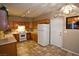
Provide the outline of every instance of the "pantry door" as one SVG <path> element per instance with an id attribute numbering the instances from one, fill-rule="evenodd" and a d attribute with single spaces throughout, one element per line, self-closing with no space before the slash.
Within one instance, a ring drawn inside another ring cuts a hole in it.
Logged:
<path id="1" fill-rule="evenodd" d="M 51 35 L 50 44 L 60 47 L 63 47 L 63 25 L 64 27 L 63 21 L 63 17 L 56 17 L 50 20 L 50 23 L 51 27 L 50 25 L 51 31 Z"/>

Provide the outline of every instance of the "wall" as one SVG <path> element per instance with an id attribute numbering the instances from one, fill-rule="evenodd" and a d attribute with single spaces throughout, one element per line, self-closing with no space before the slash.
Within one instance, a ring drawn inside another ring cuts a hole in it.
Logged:
<path id="1" fill-rule="evenodd" d="M 79 30 L 77 29 L 64 29 L 63 44 L 64 44 L 63 47 L 73 52 L 79 53 Z M 65 17 L 64 24 L 64 28 L 66 28 L 66 19 Z"/>
<path id="2" fill-rule="evenodd" d="M 64 48 L 68 49 L 74 52 L 79 53 L 79 30 L 70 30 L 72 29 L 68 30 L 69 29 L 65 30 L 64 35 L 64 41 L 63 39 L 64 43 Z"/>
<path id="3" fill-rule="evenodd" d="M 64 30 L 64 31 L 63 35 L 64 33 L 63 38 L 63 46 L 64 48 L 76 53 L 79 53 L 79 29 L 65 29 L 66 27 L 66 18 L 64 16 L 64 28 L 63 26 Z"/>

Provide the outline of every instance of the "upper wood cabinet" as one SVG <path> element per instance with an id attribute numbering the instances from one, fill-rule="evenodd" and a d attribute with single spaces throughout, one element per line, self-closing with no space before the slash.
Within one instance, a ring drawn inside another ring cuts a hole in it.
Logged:
<path id="1" fill-rule="evenodd" d="M 49 19 L 40 19 L 42 20 L 38 20 L 37 23 L 40 24 L 49 24 L 50 20 L 49 22 Z"/>
<path id="2" fill-rule="evenodd" d="M 24 20 L 23 18 L 19 17 L 18 18 L 12 17 L 13 18 L 9 18 L 9 27 L 12 29 L 17 29 L 17 27 L 20 23 L 21 24 L 25 25 L 26 30 L 30 31 L 28 30 L 32 29 L 37 29 L 37 25 L 40 24 L 49 24 L 49 19 L 36 20 L 36 21 L 29 22 Z"/>
<path id="3" fill-rule="evenodd" d="M 25 25 L 25 27 L 28 31 L 29 26 L 29 22 L 19 21 L 14 21 L 16 20 L 12 21 L 9 21 L 9 27 L 12 29 L 17 29 L 18 27 L 18 25 L 23 24 L 21 25 Z"/>
<path id="4" fill-rule="evenodd" d="M 44 19 L 40 20 L 37 20 L 33 22 L 32 23 L 32 28 L 35 29 L 36 29 L 38 24 L 49 24 L 50 20 L 49 22 L 49 19 Z"/>

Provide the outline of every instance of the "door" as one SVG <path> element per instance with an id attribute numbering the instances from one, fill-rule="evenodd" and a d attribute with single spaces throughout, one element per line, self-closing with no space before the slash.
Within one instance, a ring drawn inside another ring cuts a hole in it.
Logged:
<path id="1" fill-rule="evenodd" d="M 49 24 L 38 24 L 38 44 L 43 45 L 41 46 L 45 46 L 49 44 Z"/>
<path id="2" fill-rule="evenodd" d="M 51 26 L 51 38 L 50 43 L 59 47 L 63 47 L 63 25 L 64 27 L 63 22 L 63 17 L 55 17 L 57 18 L 53 18 L 50 22 Z"/>

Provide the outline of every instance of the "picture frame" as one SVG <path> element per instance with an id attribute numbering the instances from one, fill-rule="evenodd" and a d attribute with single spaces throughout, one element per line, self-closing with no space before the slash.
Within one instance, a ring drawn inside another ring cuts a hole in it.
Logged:
<path id="1" fill-rule="evenodd" d="M 67 17 L 66 20 L 66 29 L 79 29 L 79 16 L 74 16 L 70 17 Z"/>

